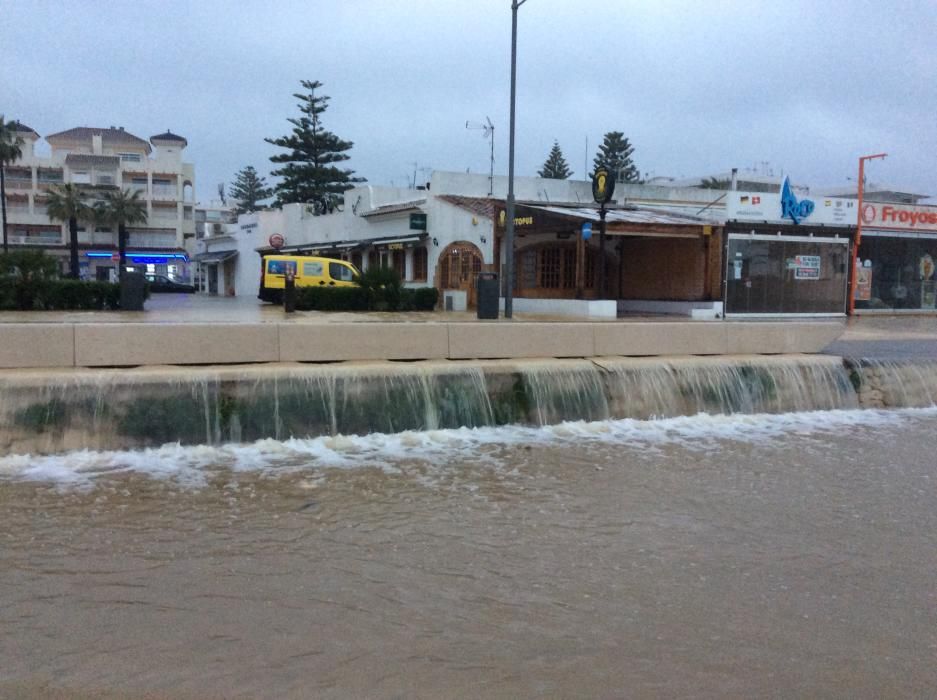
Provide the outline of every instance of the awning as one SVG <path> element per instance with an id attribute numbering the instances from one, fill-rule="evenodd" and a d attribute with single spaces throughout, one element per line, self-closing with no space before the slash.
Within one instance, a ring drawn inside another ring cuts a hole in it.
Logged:
<path id="1" fill-rule="evenodd" d="M 232 258 L 238 255 L 238 251 L 234 250 L 230 250 L 226 251 L 209 252 L 198 254 L 194 258 L 196 262 L 204 264 L 215 264 L 223 262 Z"/>
<path id="2" fill-rule="evenodd" d="M 407 236 L 394 239 L 383 240 L 372 242 L 375 247 L 381 247 L 396 248 L 409 246 L 417 244 L 426 238 L 426 234 L 419 234 L 417 235 Z"/>

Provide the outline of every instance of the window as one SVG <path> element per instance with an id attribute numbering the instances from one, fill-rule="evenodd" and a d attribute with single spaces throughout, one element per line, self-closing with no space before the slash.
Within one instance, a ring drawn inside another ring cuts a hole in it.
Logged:
<path id="1" fill-rule="evenodd" d="M 321 277 L 323 273 L 323 264 L 318 261 L 311 262 L 303 262 L 303 276 Z"/>
<path id="2" fill-rule="evenodd" d="M 537 255 L 535 251 L 526 251 L 522 253 L 521 264 L 521 274 L 517 276 L 520 283 L 520 287 L 525 288 L 533 288 L 537 286 Z"/>
<path id="3" fill-rule="evenodd" d="M 380 263 L 380 257 L 377 251 L 372 250 L 368 255 L 368 269 L 375 269 L 379 267 Z"/>
<path id="4" fill-rule="evenodd" d="M 332 279 L 339 281 L 353 281 L 353 271 L 347 266 L 337 262 L 329 262 L 329 274 Z"/>
<path id="5" fill-rule="evenodd" d="M 267 264 L 267 273 L 277 275 L 285 275 L 289 268 L 295 276 L 296 268 L 296 261 L 269 260 Z"/>
<path id="6" fill-rule="evenodd" d="M 413 249 L 413 279 L 416 280 L 423 281 L 427 280 L 427 271 L 428 267 L 427 260 L 428 256 L 427 249 L 423 247 Z"/>
<path id="7" fill-rule="evenodd" d="M 140 162 L 141 158 L 140 154 L 132 153 L 118 153 L 121 162 Z"/>
<path id="8" fill-rule="evenodd" d="M 561 252 L 558 248 L 546 248 L 541 251 L 540 270 L 540 276 L 541 286 L 545 288 L 560 288 Z"/>
<path id="9" fill-rule="evenodd" d="M 91 184 L 90 174 L 86 171 L 77 171 L 72 173 L 72 182 L 78 184 Z"/>
<path id="10" fill-rule="evenodd" d="M 392 253 L 392 267 L 399 275 L 401 279 L 404 279 L 406 275 L 406 255 L 404 250 L 394 250 Z"/>

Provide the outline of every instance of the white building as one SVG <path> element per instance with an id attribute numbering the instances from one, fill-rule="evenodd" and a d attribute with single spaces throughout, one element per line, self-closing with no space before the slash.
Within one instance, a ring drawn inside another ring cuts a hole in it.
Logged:
<path id="1" fill-rule="evenodd" d="M 473 305 L 477 273 L 484 271 L 500 272 L 503 256 L 501 245 L 507 177 L 496 177 L 491 197 L 488 176 L 436 171 L 426 186 L 415 190 L 365 185 L 347 191 L 340 211 L 320 216 L 313 205 L 291 204 L 279 209 L 241 215 L 235 225 L 226 227 L 223 234 L 200 240 L 196 260 L 220 270 L 215 292 L 256 297 L 260 278 L 261 256 L 276 252 L 269 242 L 274 233 L 285 240 L 280 252 L 345 258 L 363 270 L 378 265 L 396 268 L 407 286 L 435 286 L 442 292 L 444 306 L 458 309 Z M 578 242 L 581 222 L 596 216 L 590 182 L 519 177 L 515 179 L 516 198 L 526 210 L 516 228 L 518 296 L 533 299 L 590 300 L 599 296 L 595 284 L 597 235 L 584 245 Z M 619 211 L 616 227 L 628 226 L 631 244 L 639 247 L 653 218 L 655 226 L 685 227 L 672 238 L 662 255 L 681 255 L 683 245 L 695 260 L 714 244 L 703 236 L 703 227 L 724 214 L 724 192 L 702 189 L 620 184 L 615 192 L 618 205 L 637 201 L 648 209 L 630 217 Z M 609 279 L 620 279 L 620 268 L 611 266 L 621 258 L 622 230 L 617 240 L 608 242 Z M 667 231 L 654 230 L 655 241 L 667 237 Z"/>
<path id="2" fill-rule="evenodd" d="M 152 137 L 149 142 L 118 127 L 101 128 L 79 127 L 45 136 L 46 147 L 35 130 L 19 123 L 16 133 L 24 140 L 23 157 L 5 168 L 9 243 L 13 247 L 41 248 L 62 260 L 63 270 L 67 268 L 68 250 L 67 222 L 50 221 L 47 211 L 47 193 L 51 186 L 68 183 L 81 185 L 92 195 L 114 189 L 137 189 L 146 206 L 147 220 L 145 224 L 128 227 L 128 263 L 185 280 L 189 275 L 188 257 L 185 251 L 185 240 L 195 235 L 194 209 L 194 165 L 182 161 L 187 139 L 168 131 Z M 91 222 L 79 221 L 79 256 L 82 278 L 111 279 L 116 268 L 117 232 L 106 227 L 94 226 Z"/>

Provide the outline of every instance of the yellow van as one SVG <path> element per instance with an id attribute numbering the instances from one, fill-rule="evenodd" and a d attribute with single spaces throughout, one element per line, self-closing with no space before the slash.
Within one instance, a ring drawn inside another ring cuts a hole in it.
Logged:
<path id="1" fill-rule="evenodd" d="M 353 286 L 355 277 L 360 273 L 351 263 L 340 260 L 320 257 L 281 255 L 270 255 L 262 257 L 260 288 L 258 296 L 261 300 L 276 303 L 282 303 L 286 275 L 288 271 L 292 272 L 297 287 L 322 286 Z"/>

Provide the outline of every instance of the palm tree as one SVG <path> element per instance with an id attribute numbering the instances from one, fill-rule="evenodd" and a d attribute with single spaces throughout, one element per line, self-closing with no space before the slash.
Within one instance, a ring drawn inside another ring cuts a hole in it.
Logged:
<path id="1" fill-rule="evenodd" d="M 89 221 L 93 219 L 93 211 L 85 201 L 85 194 L 77 185 L 69 183 L 52 187 L 49 191 L 47 206 L 49 220 L 68 222 L 70 236 L 69 240 L 70 252 L 70 277 L 79 279 L 78 239 L 77 230 L 79 220 Z"/>
<path id="2" fill-rule="evenodd" d="M 7 219 L 6 210 L 5 179 L 4 172 L 6 165 L 11 164 L 22 157 L 22 147 L 24 143 L 23 139 L 17 135 L 16 130 L 17 122 L 5 122 L 3 115 L 0 115 L 0 209 L 2 213 L 3 251 L 5 255 L 8 251 Z"/>
<path id="3" fill-rule="evenodd" d="M 135 189 L 126 189 L 107 193 L 104 197 L 95 207 L 97 217 L 101 222 L 118 227 L 119 269 L 119 273 L 122 277 L 125 265 L 127 238 L 127 225 L 146 223 L 147 219 L 146 204 L 139 199 L 140 191 Z"/>

